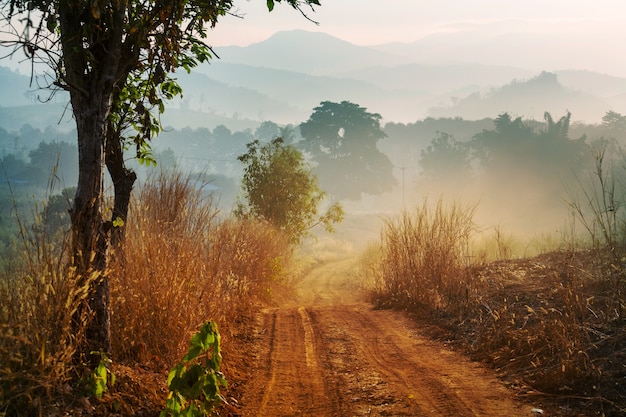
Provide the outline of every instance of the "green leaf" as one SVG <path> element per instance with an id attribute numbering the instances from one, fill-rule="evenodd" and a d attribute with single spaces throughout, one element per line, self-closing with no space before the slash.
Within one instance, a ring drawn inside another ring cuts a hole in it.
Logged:
<path id="1" fill-rule="evenodd" d="M 270 12 L 274 9 L 274 1 L 272 0 L 267 0 L 267 7 Z"/>
<path id="2" fill-rule="evenodd" d="M 173 368 L 172 369 L 168 375 L 167 382 L 169 388 L 172 384 L 172 382 L 176 376 L 180 373 L 182 366 L 180 363 Z"/>
<path id="3" fill-rule="evenodd" d="M 183 361 L 186 362 L 191 361 L 198 357 L 202 351 L 202 346 L 198 345 L 193 345 L 189 350 L 187 354 L 183 357 Z"/>

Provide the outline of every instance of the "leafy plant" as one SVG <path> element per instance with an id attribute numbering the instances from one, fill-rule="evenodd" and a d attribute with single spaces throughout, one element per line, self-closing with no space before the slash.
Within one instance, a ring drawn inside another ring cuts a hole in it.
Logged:
<path id="1" fill-rule="evenodd" d="M 220 393 L 220 386 L 226 387 L 227 383 L 220 371 L 221 360 L 220 345 L 220 336 L 215 322 L 206 322 L 198 333 L 191 338 L 189 350 L 179 363 L 171 370 L 168 376 L 168 385 L 170 392 L 167 400 L 165 409 L 161 412 L 160 417 L 174 417 L 183 416 L 187 417 L 212 415 L 214 408 L 223 399 Z"/>
<path id="2" fill-rule="evenodd" d="M 112 362 L 105 353 L 99 352 L 90 352 L 93 354 L 100 355 L 101 359 L 98 365 L 89 377 L 88 382 L 89 389 L 91 394 L 98 398 L 102 397 L 104 393 L 108 391 L 109 385 L 112 387 L 115 383 L 115 376 L 107 366 Z"/>

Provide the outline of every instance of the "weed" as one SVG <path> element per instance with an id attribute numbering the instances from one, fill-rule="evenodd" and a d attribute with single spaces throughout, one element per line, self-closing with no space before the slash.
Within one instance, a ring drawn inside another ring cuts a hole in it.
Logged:
<path id="1" fill-rule="evenodd" d="M 215 323 L 211 322 L 206 322 L 198 333 L 191 338 L 189 349 L 187 353 L 182 359 L 170 372 L 168 376 L 168 385 L 170 392 L 166 404 L 165 410 L 161 412 L 160 417 L 195 417 L 212 415 L 216 406 L 223 400 L 220 394 L 220 387 L 226 387 L 227 383 L 220 371 L 221 360 L 220 345 L 220 336 Z"/>

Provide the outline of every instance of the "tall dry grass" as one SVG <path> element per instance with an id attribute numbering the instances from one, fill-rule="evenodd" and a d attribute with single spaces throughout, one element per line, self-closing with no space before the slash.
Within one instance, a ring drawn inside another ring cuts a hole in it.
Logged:
<path id="1" fill-rule="evenodd" d="M 380 273 L 374 287 L 374 294 L 379 304 L 405 308 L 432 311 L 451 308 L 460 309 L 466 304 L 471 284 L 467 268 L 470 259 L 469 244 L 474 228 L 472 207 L 466 207 L 456 203 L 446 205 L 440 200 L 432 206 L 427 200 L 412 213 L 406 211 L 396 218 L 389 219 L 385 222 L 382 234 L 382 253 L 380 259 Z"/>
<path id="2" fill-rule="evenodd" d="M 141 189 L 131 207 L 128 224 L 124 225 L 126 236 L 122 249 L 116 252 L 111 263 L 113 356 L 116 360 L 133 361 L 168 367 L 179 359 L 186 348 L 190 335 L 195 332 L 200 324 L 210 319 L 218 323 L 226 350 L 229 337 L 236 333 L 236 322 L 260 300 L 270 295 L 273 286 L 280 282 L 290 255 L 290 248 L 285 238 L 268 224 L 256 221 L 221 218 L 210 196 L 205 195 L 192 178 L 177 174 L 161 174 L 151 178 Z"/>
<path id="3" fill-rule="evenodd" d="M 535 237 L 524 246 L 497 228 L 493 237 L 477 247 L 477 239 L 472 240 L 471 211 L 454 206 L 445 208 L 441 203 L 432 208 L 425 205 L 385 223 L 380 246 L 371 246 L 363 257 L 362 268 L 379 305 L 418 311 L 436 312 L 437 323 L 444 329 L 446 340 L 455 340 L 476 358 L 493 364 L 518 387 L 519 391 L 562 401 L 563 410 L 573 404 L 591 415 L 624 415 L 626 408 L 624 393 L 626 341 L 626 183 L 618 170 L 604 168 L 604 154 L 599 152 L 591 186 L 580 194 L 584 198 L 571 202 L 573 216 L 562 233 Z M 518 258 L 516 248 L 521 248 L 520 254 L 533 254 L 532 258 Z"/>
<path id="4" fill-rule="evenodd" d="M 118 363 L 149 365 L 159 371 L 170 368 L 186 352 L 190 336 L 207 320 L 218 321 L 225 353 L 230 349 L 234 338 L 242 333 L 242 319 L 284 281 L 292 249 L 283 236 L 266 223 L 235 220 L 220 216 L 212 201 L 192 178 L 177 174 L 159 174 L 151 178 L 139 191 L 131 206 L 129 219 L 125 225 L 126 238 L 122 247 L 111 253 L 108 274 L 111 286 L 112 359 Z M 75 315 L 87 297 L 89 286 L 98 276 L 80 280 L 69 266 L 68 242 L 61 233 L 50 236 L 45 217 L 39 217 L 45 210 L 35 210 L 35 220 L 21 224 L 21 233 L 15 245 L 0 256 L 11 258 L 1 263 L 0 278 L 0 415 L 17 416 L 47 415 L 46 407 L 53 403 L 54 413 L 64 409 L 63 400 L 72 401 L 89 394 L 79 382 L 85 370 L 73 363 L 74 354 L 82 341 L 78 337 L 88 317 Z"/>
<path id="5" fill-rule="evenodd" d="M 1 256 L 0 289 L 0 414 L 19 416 L 42 415 L 43 400 L 59 392 L 67 392 L 70 382 L 80 376 L 72 360 L 81 341 L 78 336 L 87 319 L 86 315 L 77 315 L 78 308 L 86 299 L 89 285 L 99 277 L 95 275 L 81 280 L 68 265 L 68 239 L 61 234 L 50 235 L 46 226 L 45 210 L 39 210 L 36 204 L 31 220 L 18 217 L 19 233 L 13 245 Z"/>

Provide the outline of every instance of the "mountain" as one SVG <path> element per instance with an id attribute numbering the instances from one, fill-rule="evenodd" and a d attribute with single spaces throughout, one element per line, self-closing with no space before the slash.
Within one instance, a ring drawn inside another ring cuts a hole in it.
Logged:
<path id="1" fill-rule="evenodd" d="M 617 15 L 614 20 L 600 22 L 588 21 L 556 21 L 531 22 L 518 20 L 498 21 L 483 23 L 462 23 L 452 24 L 413 42 L 381 44 L 373 48 L 385 54 L 391 54 L 424 63 L 443 65 L 466 64 L 477 64 L 519 67 L 536 72 L 543 70 L 554 72 L 566 70 L 584 70 L 626 77 L 623 55 L 619 53 L 623 48 L 623 40 L 618 37 L 606 37 L 607 28 L 615 27 L 615 33 L 619 33 L 626 21 Z"/>
<path id="2" fill-rule="evenodd" d="M 571 111 L 573 120 L 591 120 L 599 122 L 604 114 L 613 108 L 605 100 L 564 87 L 559 81 L 557 74 L 543 72 L 537 76 L 526 80 L 516 80 L 506 85 L 493 89 L 485 94 L 475 93 L 446 106 L 432 108 L 428 113 L 433 117 L 462 117 L 466 119 L 475 120 L 487 117 L 494 117 L 502 113 L 507 112 L 514 116 L 521 116 L 528 119 L 543 119 L 544 112 L 549 111 L 555 118 Z"/>
<path id="3" fill-rule="evenodd" d="M 481 64 L 447 65 L 432 65 L 417 63 L 411 63 L 390 67 L 377 66 L 358 69 L 342 74 L 345 78 L 350 78 L 377 85 L 382 88 L 393 90 L 411 90 L 431 94 L 439 94 L 480 89 L 499 85 L 510 82 L 512 79 L 531 76 L 534 72 L 514 67 L 479 65 Z"/>
<path id="4" fill-rule="evenodd" d="M 283 123 L 286 117 L 292 117 L 287 123 L 298 123 L 307 119 L 315 108 L 323 101 L 336 101 L 349 100 L 360 104 L 375 112 L 385 115 L 391 114 L 404 120 L 410 120 L 416 117 L 416 113 L 425 111 L 427 107 L 421 103 L 430 94 L 413 90 L 407 86 L 403 89 L 387 89 L 375 84 L 376 79 L 372 82 L 361 81 L 350 77 L 315 76 L 288 70 L 229 63 L 218 61 L 199 67 L 199 71 L 211 79 L 216 80 L 233 88 L 243 88 L 255 91 L 293 106 L 293 112 L 280 114 L 273 113 L 272 120 Z M 270 111 L 262 111 L 269 117 Z M 249 116 L 256 116 L 257 112 Z"/>
<path id="5" fill-rule="evenodd" d="M 555 50 L 539 51 L 542 37 L 537 34 L 526 35 L 522 29 L 509 29 L 467 25 L 447 32 L 435 34 L 409 44 L 390 44 L 373 47 L 358 46 L 323 33 L 299 30 L 277 33 L 264 41 L 244 47 L 217 47 L 216 52 L 221 58 L 198 66 L 190 75 L 181 70 L 174 75 L 183 87 L 183 98 L 173 100 L 163 118 L 171 126 L 180 126 L 184 123 L 212 128 L 218 123 L 233 127 L 268 120 L 283 124 L 297 124 L 305 120 L 322 101 L 352 101 L 383 117 L 383 122 L 411 123 L 429 116 L 474 119 L 496 116 L 505 111 L 532 118 L 541 118 L 545 110 L 557 115 L 572 111 L 572 120 L 599 123 L 601 116 L 608 110 L 626 113 L 626 78 L 591 71 L 552 69 L 549 64 L 560 55 Z M 24 95 L 30 78 L 13 71 L 0 68 L 0 86 L 4 87 L 5 93 L 0 100 L 0 106 L 8 108 L 36 102 L 31 95 Z M 511 54 L 518 58 L 512 61 L 525 65 L 496 64 Z M 555 79 L 541 78 L 530 82 L 544 70 L 556 75 Z M 545 45 L 557 45 L 565 39 L 565 35 L 545 41 Z M 28 116 L 11 116 L 5 123 L 21 123 Z M 197 117 L 200 112 L 212 117 Z M 544 61 L 536 59 L 542 56 L 550 57 Z"/>
<path id="6" fill-rule="evenodd" d="M 382 65 L 391 66 L 409 62 L 413 60 L 390 53 L 381 52 L 369 47 L 358 46 L 321 32 L 311 32 L 303 30 L 281 31 L 263 41 L 244 47 L 235 46 L 214 48 L 217 54 L 223 62 L 249 65 L 249 66 L 279 69 L 317 75 L 330 75 L 371 66 Z"/>

